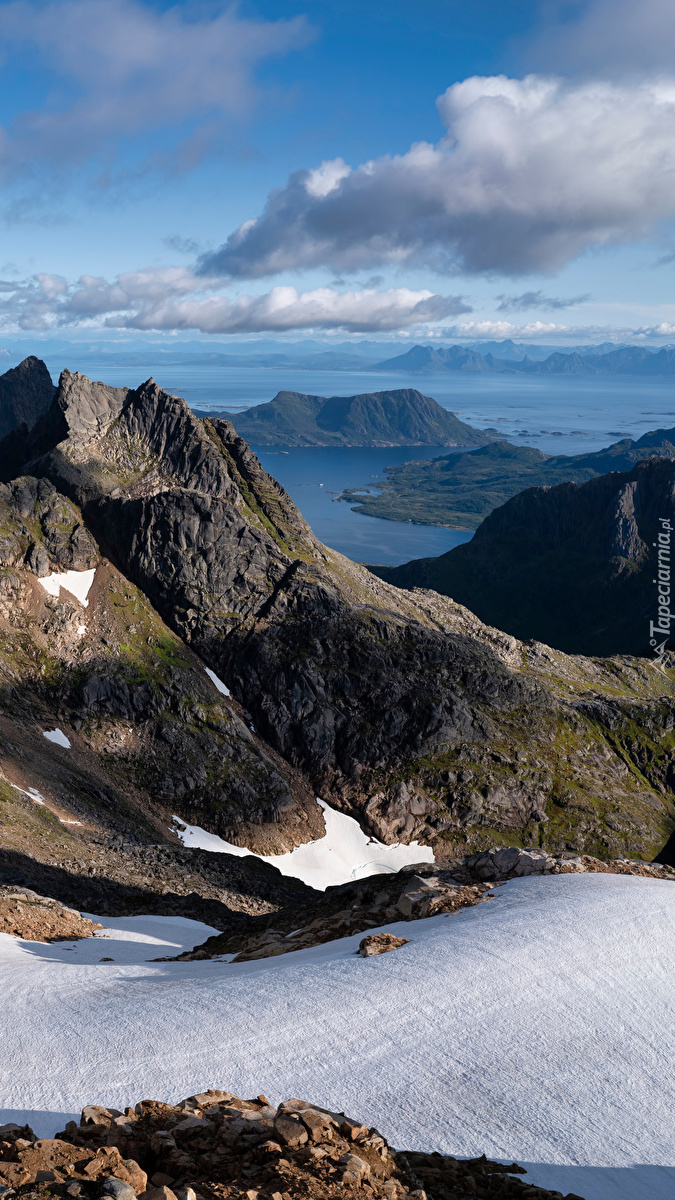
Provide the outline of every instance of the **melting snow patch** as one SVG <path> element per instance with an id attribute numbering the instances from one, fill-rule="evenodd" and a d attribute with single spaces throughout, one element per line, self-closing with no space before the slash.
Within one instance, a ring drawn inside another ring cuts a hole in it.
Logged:
<path id="1" fill-rule="evenodd" d="M 17 785 L 12 783 L 10 786 L 33 800 L 35 804 L 46 807 L 49 807 L 41 793 L 35 788 L 22 789 Z M 81 826 L 83 822 L 73 819 L 66 819 L 54 813 L 62 824 L 67 824 Z M 52 812 L 51 808 L 49 811 Z"/>
<path id="2" fill-rule="evenodd" d="M 218 691 L 222 694 L 228 697 L 231 695 L 230 690 L 210 668 L 204 667 L 205 671 L 207 675 L 211 680 Z"/>
<path id="3" fill-rule="evenodd" d="M 71 743 L 67 736 L 58 728 L 51 731 L 44 731 L 43 735 L 47 740 L 64 748 L 71 749 Z"/>
<path id="4" fill-rule="evenodd" d="M 319 890 L 376 874 L 395 872 L 409 864 L 434 861 L 433 850 L 414 841 L 408 845 L 399 844 L 388 846 L 368 837 L 355 819 L 333 809 L 322 800 L 317 800 L 325 814 L 326 834 L 322 839 L 302 845 L 283 855 L 256 856 L 278 868 L 283 875 L 295 877 Z M 241 856 L 252 854 L 250 850 L 231 844 L 199 827 L 186 824 L 181 817 L 173 817 L 181 827 L 177 831 L 184 845 L 195 848 Z"/>
<path id="5" fill-rule="evenodd" d="M 79 625 L 77 629 L 77 633 L 80 637 L 84 635 L 86 632 L 86 625 Z"/>
<path id="6" fill-rule="evenodd" d="M 39 582 L 46 591 L 53 596 L 58 597 L 61 588 L 64 588 L 78 599 L 83 606 L 88 607 L 87 597 L 94 580 L 96 568 L 83 571 L 76 571 L 72 570 L 62 573 L 53 573 L 48 576 L 39 579 Z"/>
<path id="7" fill-rule="evenodd" d="M 10 786 L 32 799 L 36 804 L 44 806 L 46 805 L 44 798 L 40 792 L 36 788 L 23 789 L 15 784 L 11 784 Z"/>

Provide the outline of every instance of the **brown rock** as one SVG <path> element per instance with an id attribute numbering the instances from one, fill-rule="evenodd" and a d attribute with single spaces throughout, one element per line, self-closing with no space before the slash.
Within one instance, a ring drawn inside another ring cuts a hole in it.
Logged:
<path id="1" fill-rule="evenodd" d="M 367 957 L 382 954 L 400 947 L 405 944 L 409 943 L 410 939 L 400 938 L 388 933 L 381 933 L 365 936 L 359 944 L 358 954 L 362 957 Z"/>
<path id="2" fill-rule="evenodd" d="M 368 1127 L 364 1125 L 351 1120 L 349 1118 L 345 1118 L 340 1125 L 340 1131 L 344 1136 L 353 1141 L 358 1140 L 367 1136 L 369 1132 Z"/>
<path id="3" fill-rule="evenodd" d="M 300 1146 L 308 1141 L 308 1133 L 303 1124 L 297 1119 L 285 1114 L 281 1114 L 274 1119 L 274 1128 L 275 1132 L 281 1141 L 287 1146 L 295 1148 Z"/>
<path id="4" fill-rule="evenodd" d="M 332 1139 L 335 1122 L 328 1114 L 321 1113 L 314 1109 L 309 1109 L 300 1112 L 300 1118 L 302 1122 L 309 1131 L 311 1142 L 317 1142 Z"/>

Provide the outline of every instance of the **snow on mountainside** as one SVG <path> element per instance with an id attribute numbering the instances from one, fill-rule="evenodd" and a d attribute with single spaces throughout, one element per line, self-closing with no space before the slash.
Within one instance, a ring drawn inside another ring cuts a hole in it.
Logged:
<path id="1" fill-rule="evenodd" d="M 387 928 L 413 939 L 396 952 L 365 960 L 355 956 L 358 936 L 282 957 L 234 965 L 218 961 L 183 963 L 146 961 L 201 940 L 210 931 L 200 924 L 168 918 L 131 918 L 106 921 L 106 939 L 46 945 L 0 937 L 0 980 L 5 1026 L 0 1085 L 7 1107 L 0 1120 L 28 1120 L 41 1135 L 55 1132 L 85 1101 L 123 1106 L 140 1095 L 174 1099 L 207 1086 L 226 1087 L 246 1096 L 263 1088 L 272 1099 L 304 1094 L 329 1107 L 357 1112 L 398 1147 L 434 1149 L 467 1157 L 479 1153 L 528 1166 L 528 1181 L 597 1200 L 667 1200 L 675 1190 L 674 1084 L 669 1067 L 674 1048 L 675 889 L 669 883 L 614 875 L 566 875 L 510 881 L 489 902 L 458 914 Z"/>
<path id="2" fill-rule="evenodd" d="M 433 849 L 414 841 L 409 844 L 398 843 L 388 846 L 365 834 L 355 819 L 333 809 L 323 801 L 318 800 L 324 816 L 326 831 L 325 837 L 304 844 L 283 855 L 258 856 L 278 869 L 284 875 L 297 878 L 321 892 L 330 887 L 375 874 L 395 872 L 407 865 L 434 861 Z M 174 818 L 178 827 L 177 832 L 185 846 L 243 857 L 254 852 L 228 842 L 197 826 L 187 824 L 179 818 Z"/>

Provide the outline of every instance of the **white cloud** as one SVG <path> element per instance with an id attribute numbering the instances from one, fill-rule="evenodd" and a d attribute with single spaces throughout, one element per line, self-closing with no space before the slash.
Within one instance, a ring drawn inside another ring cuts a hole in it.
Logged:
<path id="1" fill-rule="evenodd" d="M 201 268 L 210 273 L 242 278 L 264 277 L 289 269 L 330 268 L 351 271 L 383 264 L 429 265 L 438 270 L 512 274 L 553 271 L 588 249 L 647 237 L 659 223 L 675 216 L 675 82 L 620 84 L 601 82 L 568 84 L 558 79 L 530 76 L 521 80 L 500 77 L 468 79 L 449 88 L 437 102 L 448 133 L 438 144 L 417 143 L 404 155 L 386 156 L 347 171 L 340 159 L 312 171 L 297 170 L 283 187 L 271 193 L 261 216 L 242 225 L 215 254 L 204 255 Z"/>
<path id="2" fill-rule="evenodd" d="M 461 339 L 480 339 L 497 340 L 506 338 L 523 337 L 534 339 L 541 337 L 549 338 L 574 333 L 579 331 L 573 327 L 559 324 L 536 321 L 525 324 L 516 324 L 505 321 L 482 320 L 478 321 L 463 322 L 450 329 L 444 331 L 446 335 Z M 591 333 L 589 329 L 580 331 Z"/>
<path id="3" fill-rule="evenodd" d="M 186 3 L 164 9 L 136 0 L 12 0 L 0 6 L 0 42 L 6 58 L 24 55 L 32 71 L 39 68 L 47 82 L 58 82 L 39 109 L 21 111 L 3 132 L 0 147 L 0 167 L 7 171 L 31 168 L 46 161 L 60 165 L 108 154 L 120 139 L 166 130 L 161 157 L 173 156 L 174 165 L 190 166 L 202 155 L 224 122 L 248 108 L 255 96 L 254 71 L 260 61 L 305 43 L 309 28 L 301 18 L 272 22 L 242 19 L 233 9 L 217 12 Z"/>
<path id="4" fill-rule="evenodd" d="M 391 289 L 379 292 L 373 289 L 340 293 L 330 288 L 320 288 L 300 294 L 292 287 L 276 287 L 262 295 L 241 297 L 233 301 L 223 296 L 173 300 L 143 309 L 122 321 L 109 317 L 107 324 L 149 330 L 197 329 L 206 333 L 237 333 L 319 328 L 323 329 L 338 328 L 356 332 L 393 330 L 401 326 L 436 320 L 471 310 L 457 297 L 436 295 L 427 290 L 413 291 L 407 288 Z"/>
<path id="5" fill-rule="evenodd" d="M 437 295 L 427 290 L 396 288 L 380 291 L 373 288 L 344 292 L 325 287 L 299 294 L 294 287 L 274 287 L 268 293 L 231 299 L 223 295 L 205 295 L 218 281 L 197 277 L 188 267 L 151 268 L 121 275 L 111 282 L 99 277 L 83 276 L 72 286 L 60 276 L 41 274 L 23 282 L 0 282 L 0 315 L 6 326 L 40 330 L 90 324 L 149 330 L 198 329 L 206 333 L 255 332 L 316 328 L 361 331 L 389 330 L 447 318 L 472 311 L 461 297 Z"/>

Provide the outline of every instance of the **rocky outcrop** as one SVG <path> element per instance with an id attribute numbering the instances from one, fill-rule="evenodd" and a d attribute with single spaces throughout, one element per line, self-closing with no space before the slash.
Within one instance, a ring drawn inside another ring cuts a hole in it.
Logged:
<path id="1" fill-rule="evenodd" d="M 555 857 L 542 850 L 527 850 L 513 846 L 502 846 L 479 852 L 459 860 L 413 866 L 391 876 L 378 875 L 356 883 L 328 889 L 323 895 L 304 901 L 302 907 L 292 904 L 273 913 L 243 921 L 236 930 L 228 930 L 169 961 L 195 961 L 231 955 L 233 963 L 279 956 L 396 923 L 416 921 L 441 915 L 450 915 L 490 900 L 494 885 L 516 878 L 576 873 L 600 873 L 625 874 L 675 882 L 675 867 L 627 860 L 602 861 L 587 855 L 576 855 L 570 852 Z M 394 935 L 378 933 L 372 937 L 384 938 L 383 946 Z"/>
<path id="2" fill-rule="evenodd" d="M 25 472 L 51 482 L 72 503 L 138 604 L 145 596 L 184 646 L 172 641 L 173 652 L 187 660 L 193 651 L 225 681 L 280 775 L 294 769 L 331 804 L 355 814 L 381 840 L 440 839 L 439 850 L 482 848 L 502 829 L 526 844 L 590 852 L 604 856 L 653 855 L 667 842 L 673 823 L 671 748 L 675 700 L 671 678 L 644 662 L 571 659 L 537 643 L 524 646 L 438 594 L 399 591 L 319 543 L 282 488 L 266 474 L 242 438 L 224 421 L 196 419 L 180 399 L 167 395 L 151 380 L 135 391 L 109 388 L 65 372 L 51 410 L 27 438 Z M 180 814 L 220 833 L 225 823 L 205 802 Z M 248 838 L 258 819 L 238 808 Z M 289 828 L 283 807 L 275 800 L 269 810 L 280 812 L 279 831 Z M 201 754 L 201 768 L 214 759 L 210 741 Z M 301 842 L 313 833 L 297 824 L 294 839 Z M 201 738 L 205 722 L 198 716 L 193 724 Z M 257 775 L 251 793 L 264 786 Z"/>
<path id="3" fill-rule="evenodd" d="M 661 519 L 675 520 L 675 462 L 669 458 L 649 458 L 637 463 L 629 473 L 613 472 L 582 484 L 567 483 L 551 488 L 533 487 L 513 497 L 485 518 L 471 541 L 437 558 L 415 560 L 398 567 L 372 567 L 374 574 L 400 587 L 425 587 L 446 595 L 474 610 L 481 619 L 525 640 L 535 639 L 572 654 L 650 654 L 650 621 L 657 618 L 656 550 Z"/>
<path id="4" fill-rule="evenodd" d="M 17 427 L 24 426 L 24 435 L 50 407 L 55 391 L 54 385 L 44 362 L 33 356 L 29 356 L 17 366 L 0 375 L 0 439 L 4 437 Z"/>
<path id="5" fill-rule="evenodd" d="M 75 910 L 66 907 L 54 899 L 41 896 L 29 889 L 23 888 L 0 887 L 0 932 L 31 941 L 50 942 L 91 937 L 95 931 L 102 928 L 101 924 L 83 916 Z"/>
<path id="6" fill-rule="evenodd" d="M 245 1100 L 228 1091 L 211 1089 L 173 1105 L 148 1099 L 123 1110 L 88 1104 L 82 1111 L 79 1124 L 72 1121 L 53 1139 L 37 1139 L 29 1126 L 0 1125 L 0 1184 L 5 1196 L 62 1196 L 125 1200 L 225 1200 L 232 1195 L 252 1200 L 336 1200 L 340 1197 L 385 1200 L 475 1200 L 476 1195 L 498 1198 L 534 1196 L 562 1200 L 561 1194 L 526 1186 L 519 1177 L 527 1173 L 515 1163 L 508 1166 L 482 1158 L 460 1160 L 436 1153 L 396 1152 L 374 1127 L 293 1097 L 273 1106 L 264 1095 Z M 581 1200 L 570 1194 L 566 1200 Z"/>

